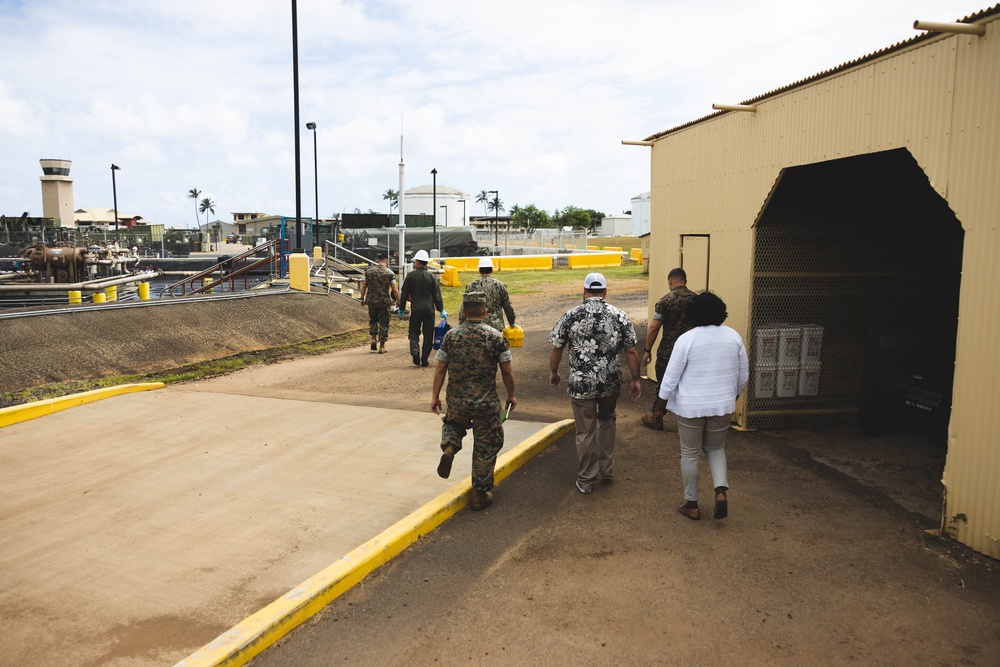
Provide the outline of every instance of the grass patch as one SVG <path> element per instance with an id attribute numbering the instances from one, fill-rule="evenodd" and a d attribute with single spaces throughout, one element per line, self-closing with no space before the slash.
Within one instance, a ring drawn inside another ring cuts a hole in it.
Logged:
<path id="1" fill-rule="evenodd" d="M 559 269 L 546 271 L 529 271 L 495 272 L 494 276 L 506 285 L 511 296 L 516 299 L 517 295 L 533 295 L 543 293 L 546 288 L 554 286 L 575 286 L 582 292 L 584 277 L 594 269 Z M 465 287 L 479 276 L 478 272 L 460 272 L 459 277 L 463 287 L 442 287 L 442 294 L 446 311 L 454 315 L 456 321 Z M 640 264 L 617 267 L 611 267 L 596 270 L 605 275 L 614 291 L 616 281 L 633 280 L 642 280 L 648 282 L 648 275 L 643 272 Z"/>
<path id="2" fill-rule="evenodd" d="M 357 347 L 370 342 L 367 329 L 358 331 L 348 332 L 293 345 L 241 353 L 227 357 L 192 364 L 155 373 L 112 376 L 88 380 L 77 380 L 44 385 L 28 389 L 0 394 L 0 408 L 59 397 L 91 390 L 133 383 L 158 382 L 170 384 L 210 378 L 223 375 L 256 365 L 277 363 L 301 357 Z M 392 322 L 393 330 L 405 332 L 405 324 Z"/>
<path id="3" fill-rule="evenodd" d="M 616 236 L 612 237 L 591 237 L 587 239 L 587 245 L 603 247 L 620 247 L 626 251 L 632 248 L 641 247 L 642 240 L 638 237 L 632 236 Z"/>

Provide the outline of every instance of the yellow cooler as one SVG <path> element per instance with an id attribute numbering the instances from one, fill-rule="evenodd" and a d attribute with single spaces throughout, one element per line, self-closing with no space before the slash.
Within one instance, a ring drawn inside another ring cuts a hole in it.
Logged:
<path id="1" fill-rule="evenodd" d="M 506 327 L 502 332 L 509 344 L 511 348 L 523 346 L 524 334 L 523 329 L 517 325 Z"/>

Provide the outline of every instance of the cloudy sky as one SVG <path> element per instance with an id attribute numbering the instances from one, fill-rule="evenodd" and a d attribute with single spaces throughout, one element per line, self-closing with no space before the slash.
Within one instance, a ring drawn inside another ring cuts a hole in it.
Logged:
<path id="1" fill-rule="evenodd" d="M 436 167 L 439 183 L 473 193 L 497 188 L 505 206 L 533 204 L 550 211 L 570 204 L 616 214 L 628 209 L 633 196 L 650 188 L 648 148 L 621 146 L 620 139 L 640 139 L 710 113 L 712 102 L 736 103 L 914 36 L 914 19 L 952 21 L 992 6 L 987 0 L 842 0 L 820 3 L 784 0 L 694 2 L 675 0 L 368 0 L 298 0 L 303 216 L 314 214 L 312 134 L 304 123 L 317 122 L 320 216 L 356 209 L 386 211 L 381 193 L 397 186 L 401 123 L 405 137 L 406 188 L 429 183 Z M 194 226 L 195 210 L 186 192 L 196 187 L 216 203 L 216 217 L 229 221 L 234 210 L 295 215 L 295 196 L 290 0 L 0 0 L 0 213 L 41 215 L 39 158 L 71 158 L 76 208 L 112 206 L 110 164 L 117 163 L 118 209 L 171 227 Z"/>

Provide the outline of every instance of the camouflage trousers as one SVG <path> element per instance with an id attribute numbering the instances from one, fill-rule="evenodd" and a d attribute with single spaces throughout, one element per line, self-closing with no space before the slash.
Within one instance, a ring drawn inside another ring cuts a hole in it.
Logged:
<path id="1" fill-rule="evenodd" d="M 378 338 L 379 342 L 384 343 L 387 341 L 390 321 L 390 310 L 388 304 L 380 304 L 368 302 L 368 307 L 370 336 L 373 338 Z"/>
<path id="2" fill-rule="evenodd" d="M 472 488 L 482 491 L 490 491 L 494 486 L 494 472 L 497 456 L 504 443 L 504 433 L 499 410 L 481 414 L 466 415 L 449 412 L 443 418 L 441 449 L 451 445 L 457 453 L 462 447 L 462 440 L 467 433 L 468 429 L 472 428 L 474 437 L 472 459 Z"/>

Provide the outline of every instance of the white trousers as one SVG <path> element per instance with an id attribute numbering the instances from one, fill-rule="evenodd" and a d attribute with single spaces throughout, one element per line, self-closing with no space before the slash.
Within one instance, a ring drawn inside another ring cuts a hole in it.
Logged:
<path id="1" fill-rule="evenodd" d="M 684 497 L 686 501 L 698 501 L 698 482 L 700 453 L 704 451 L 713 480 L 713 487 L 728 487 L 726 454 L 724 448 L 726 435 L 730 427 L 732 414 L 721 416 L 715 416 L 696 418 L 677 417 L 678 430 L 680 445 L 681 471 L 684 488 Z"/>

